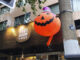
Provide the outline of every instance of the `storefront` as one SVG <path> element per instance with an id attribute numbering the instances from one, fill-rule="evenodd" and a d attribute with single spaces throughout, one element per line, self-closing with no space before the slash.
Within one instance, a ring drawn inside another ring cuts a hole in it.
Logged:
<path id="1" fill-rule="evenodd" d="M 41 57 L 43 56 L 43 57 L 47 55 L 49 57 L 47 59 L 54 58 L 52 59 L 58 60 L 62 58 L 64 52 L 63 51 L 63 46 L 62 33 L 60 29 L 59 33 L 54 36 L 52 41 L 49 47 L 46 46 L 46 43 L 48 39 L 48 37 L 45 37 L 41 36 L 34 31 L 34 22 L 30 22 L 30 23 L 22 25 L 19 25 L 15 27 L 9 27 L 5 30 L 4 31 L 0 31 L 0 35 L 1 33 L 0 37 L 1 41 L 0 39 L 1 45 L 0 44 L 1 49 L 0 47 L 0 53 L 4 54 L 2 55 L 7 55 L 9 59 L 10 58 L 13 57 L 13 60 L 17 60 L 20 59 L 21 55 L 22 56 L 25 58 L 28 56 L 36 56 L 31 58 L 32 59 L 36 59 L 34 58 L 38 59 L 37 55 L 38 56 L 39 55 L 40 56 L 39 60 L 45 59 Z M 2 56 L 5 58 L 1 58 L 3 57 L 0 58 L 4 60 L 6 58 L 7 60 L 7 57 Z"/>
<path id="2" fill-rule="evenodd" d="M 31 7 L 27 7 L 25 8 L 29 10 L 27 11 L 28 12 L 24 14 L 20 8 L 16 8 L 11 10 L 7 7 L 3 7 L 5 8 L 1 8 L 1 12 L 3 13 L 0 13 L 2 22 L 0 22 L 0 40 L 1 38 L 0 43 L 0 51 L 1 55 L 0 56 L 0 60 L 22 60 L 24 57 L 24 60 L 64 60 L 64 52 L 63 45 L 62 32 L 60 28 L 60 31 L 55 35 L 54 36 L 49 47 L 46 46 L 46 42 L 48 41 L 49 37 L 45 37 L 41 36 L 35 32 L 34 27 L 34 23 L 33 21 L 35 17 L 34 16 L 32 13 L 31 9 L 29 9 Z M 58 1 L 56 0 L 53 2 L 48 3 L 49 1 L 46 2 L 46 4 L 43 5 L 45 6 L 49 6 L 51 9 L 53 13 L 58 14 L 59 14 L 59 8 Z M 37 14 L 37 15 L 41 13 L 43 11 L 37 8 L 38 9 Z M 52 1 L 54 0 L 50 0 Z M 6 15 L 5 13 L 6 11 Z M 26 18 L 27 16 L 27 20 Z M 58 4 L 55 4 L 56 3 Z M 55 5 L 52 5 L 53 4 Z"/>

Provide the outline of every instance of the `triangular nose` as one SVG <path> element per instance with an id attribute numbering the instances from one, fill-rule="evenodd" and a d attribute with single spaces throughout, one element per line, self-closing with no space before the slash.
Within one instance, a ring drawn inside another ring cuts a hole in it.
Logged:
<path id="1" fill-rule="evenodd" d="M 41 20 L 44 20 L 44 17 L 42 16 Z"/>

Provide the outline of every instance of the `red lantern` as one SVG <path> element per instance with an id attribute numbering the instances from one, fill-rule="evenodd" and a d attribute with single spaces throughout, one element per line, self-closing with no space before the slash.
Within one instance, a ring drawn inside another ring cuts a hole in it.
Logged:
<path id="1" fill-rule="evenodd" d="M 53 13 L 49 12 L 44 12 L 42 13 L 35 18 L 34 23 L 35 21 L 34 25 L 35 31 L 42 36 L 50 36 L 50 37 L 47 43 L 47 46 L 49 46 L 53 36 L 58 32 L 59 32 L 61 26 L 61 22 L 60 21 L 58 17 L 57 19 L 54 15 L 53 17 Z"/>

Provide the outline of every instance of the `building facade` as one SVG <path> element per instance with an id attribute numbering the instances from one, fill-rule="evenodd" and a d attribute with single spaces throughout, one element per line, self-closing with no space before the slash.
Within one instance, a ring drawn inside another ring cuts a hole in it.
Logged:
<path id="1" fill-rule="evenodd" d="M 22 8 L 18 8 L 16 7 L 13 9 L 11 9 L 3 5 L 0 6 L 0 27 L 1 27 L 0 31 L 2 31 L 9 27 L 14 27 L 18 26 L 19 23 L 22 23 L 22 21 L 24 18 L 26 13 L 30 12 L 31 13 L 30 16 L 31 14 L 30 19 L 32 21 L 34 21 L 34 18 L 42 12 L 44 12 L 38 8 L 37 4 L 36 3 L 37 12 L 36 10 L 36 15 L 33 14 L 32 12 L 33 12 L 30 7 L 30 5 L 26 5 L 25 7 L 27 11 L 25 14 L 22 10 Z M 31 54 L 31 51 L 30 53 L 26 55 L 27 52 L 26 51 L 24 55 L 26 56 L 37 56 L 36 59 L 40 60 L 42 56 L 43 58 L 42 59 L 44 59 L 49 60 L 47 59 L 52 60 L 52 59 L 57 60 L 65 60 L 64 57 L 64 53 L 62 45 L 61 47 L 59 47 L 61 49 L 54 49 L 56 48 L 58 47 L 56 46 L 57 47 L 53 47 L 53 50 L 52 49 L 49 53 L 47 53 L 43 51 L 40 52 L 42 53 L 38 52 L 40 53 Z M 2 40 L 4 40 L 5 41 L 0 41 L 1 42 L 2 42 L 0 45 L 1 48 L 0 49 L 3 49 L 4 51 L 9 48 L 10 49 L 14 49 L 15 47 L 15 46 L 20 48 L 21 49 L 25 44 L 26 46 L 26 43 L 22 44 L 19 44 L 17 45 L 16 41 L 14 41 L 13 40 L 15 40 L 14 37 L 10 38 L 6 40 L 6 38 Z M 59 10 L 59 4 L 58 0 L 53 0 L 55 1 L 51 0 L 47 0 L 43 5 L 42 3 L 42 7 L 43 7 L 47 6 L 51 8 L 52 12 L 56 14 L 58 17 L 60 13 Z M 73 2 L 75 1 L 72 0 L 71 3 L 72 1 L 73 15 L 73 19 L 75 23 L 75 19 L 76 20 L 80 19 L 79 17 L 80 15 L 79 11 L 75 11 L 75 7 L 74 4 L 77 4 Z M 7 51 L 10 52 L 9 55 L 10 56 L 6 55 L 11 59 L 15 58 L 13 59 L 17 60 L 21 58 L 18 58 L 21 56 L 19 55 L 19 56 L 15 54 L 11 53 L 12 52 L 8 50 L 4 53 L 7 53 Z M 56 36 L 59 37 L 60 36 L 60 38 L 53 37 L 57 40 L 61 39 L 60 40 L 59 43 L 60 45 L 62 41 L 62 37 L 59 35 L 61 35 L 62 32 L 58 32 L 60 33 Z M 79 33 L 79 29 L 77 29 L 76 32 L 78 34 L 76 34 L 78 38 L 80 37 Z M 40 44 L 37 40 L 39 39 L 36 38 L 35 37 L 35 41 L 36 43 L 34 45 Z M 47 38 L 41 37 L 39 35 L 38 38 L 43 40 L 45 40 L 43 39 L 47 40 Z M 33 35 L 32 39 L 34 39 L 34 36 L 35 36 L 36 36 L 38 35 L 35 35 L 33 34 L 35 34 L 36 33 L 32 30 L 33 31 L 32 34 Z M 26 33 L 26 29 L 25 31 L 22 31 L 21 30 L 20 34 L 24 34 L 22 33 L 24 32 L 24 33 L 26 36 L 25 32 Z M 22 53 L 22 50 L 20 50 L 19 54 L 23 54 Z M 46 48 L 47 47 L 44 48 L 43 46 L 44 50 L 46 51 L 48 50 L 45 50 Z M 34 57 L 33 58 L 32 60 L 33 60 L 36 58 Z M 31 46 L 33 46 L 31 45 L 33 44 L 28 44 Z M 24 35 L 21 35 L 18 37 L 22 36 Z M 46 44 L 40 43 L 44 45 Z M 41 49 L 43 48 L 39 46 Z M 76 9 L 79 10 L 77 7 Z M 8 40 L 11 40 L 12 39 L 12 41 L 10 41 Z M 5 35 L 2 33 L 1 33 L 1 34 Z M 33 41 L 31 42 L 35 43 Z M 56 43 L 55 41 L 54 45 Z M 24 50 L 27 51 L 27 49 Z M 44 42 L 46 41 L 41 41 Z M 14 52 L 16 51 L 11 51 Z M 21 39 L 20 37 L 19 39 Z M 32 48 L 34 47 L 32 47 L 30 47 Z M 19 50 L 18 48 L 17 50 Z M 55 51 L 53 52 L 51 51 Z M 31 26 L 32 28 L 32 25 Z"/>

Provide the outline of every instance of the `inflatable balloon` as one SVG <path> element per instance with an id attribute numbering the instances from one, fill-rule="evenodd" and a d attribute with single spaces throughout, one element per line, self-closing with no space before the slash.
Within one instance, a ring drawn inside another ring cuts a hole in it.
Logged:
<path id="1" fill-rule="evenodd" d="M 61 22 L 60 21 L 58 17 L 57 19 L 57 17 L 53 15 L 53 13 L 47 11 L 45 12 L 44 12 L 37 16 L 34 21 L 34 28 L 36 32 L 42 36 L 49 36 L 49 39 L 47 43 L 47 46 L 49 46 L 54 35 L 59 32 L 61 26 Z"/>

